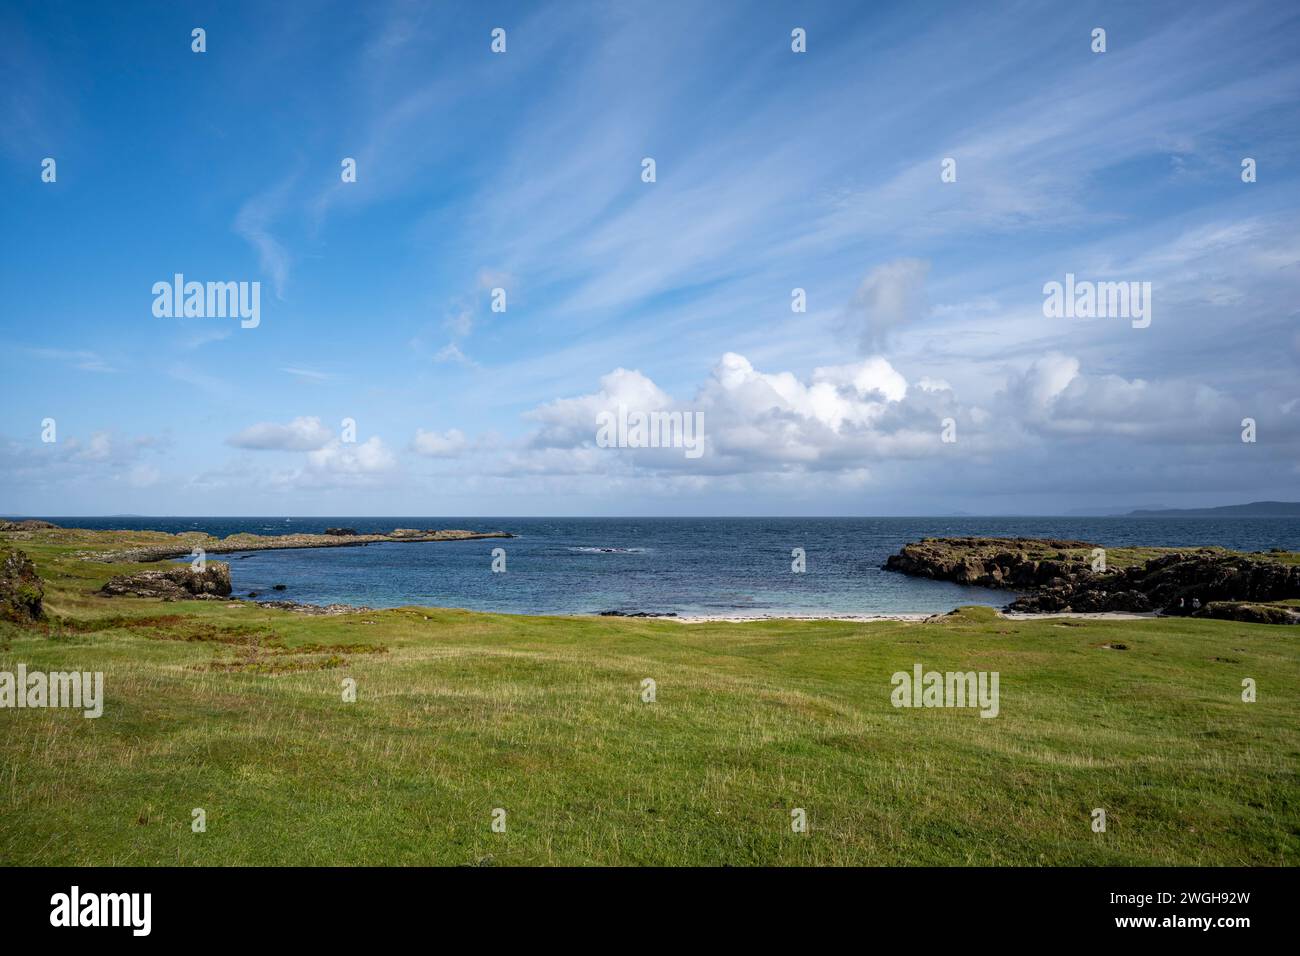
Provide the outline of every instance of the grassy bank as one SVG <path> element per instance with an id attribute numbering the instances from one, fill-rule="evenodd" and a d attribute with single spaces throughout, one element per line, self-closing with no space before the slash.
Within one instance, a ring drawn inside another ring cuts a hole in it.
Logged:
<path id="1" fill-rule="evenodd" d="M 309 617 L 225 602 L 174 603 L 93 597 L 90 590 L 130 566 L 86 564 L 71 553 L 120 543 L 52 532 L 19 541 L 48 582 L 47 609 L 63 623 L 43 631 L 7 627 L 0 634 L 0 669 L 104 671 L 106 704 L 99 720 L 68 710 L 0 710 L 0 862 L 7 864 L 1295 864 L 1300 857 L 1300 631 L 1284 627 L 1179 619 L 1142 621 L 1006 620 L 981 609 L 926 623 L 772 622 L 688 625 L 662 620 L 535 618 L 410 608 L 333 617 Z M 928 670 L 999 671 L 1000 716 L 982 720 L 974 710 L 895 709 L 890 676 L 918 662 Z M 792 808 L 806 809 L 809 831 L 791 832 Z M 1259 701 L 1242 703 L 1241 681 L 1258 681 Z M 1107 832 L 1090 829 L 1093 807 L 1107 810 Z M 191 832 L 192 809 L 206 810 L 207 832 Z M 491 830 L 493 808 L 506 809 L 506 832 Z M 655 703 L 640 699 L 645 677 L 658 684 Z M 356 680 L 356 702 L 342 701 L 344 678 Z"/>

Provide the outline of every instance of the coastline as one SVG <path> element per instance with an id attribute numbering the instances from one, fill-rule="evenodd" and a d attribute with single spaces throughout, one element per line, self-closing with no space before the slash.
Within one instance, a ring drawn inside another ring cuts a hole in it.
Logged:
<path id="1" fill-rule="evenodd" d="M 403 605 L 398 608 L 381 608 L 343 603 L 323 605 L 284 600 L 261 600 L 232 597 L 226 607 L 261 607 L 315 615 L 331 614 L 371 613 L 408 608 L 434 612 L 454 612 L 498 614 L 529 619 L 552 619 L 575 618 L 590 620 L 626 619 L 648 621 L 665 621 L 688 625 L 719 623 L 740 624 L 768 622 L 917 623 L 941 620 L 952 616 L 965 607 L 987 607 L 997 618 L 1012 621 L 1071 619 L 1106 621 L 1134 621 L 1159 619 L 1166 616 L 1155 612 L 1140 613 L 1118 612 L 1074 612 L 1040 613 L 1009 612 L 985 605 L 960 605 L 946 612 L 896 612 L 874 613 L 831 612 L 817 613 L 776 611 L 759 614 L 634 613 L 611 615 L 599 612 L 575 613 L 545 613 L 531 614 L 508 611 L 485 611 L 451 606 Z"/>
<path id="2" fill-rule="evenodd" d="M 365 841 L 338 845 L 347 862 L 457 865 L 476 861 L 588 863 L 779 863 L 788 852 L 786 803 L 792 779 L 803 781 L 790 797 L 839 828 L 835 840 L 800 844 L 798 862 L 863 865 L 924 856 L 940 862 L 1085 865 L 1113 861 L 1113 849 L 1091 838 L 1085 810 L 1099 793 L 1132 783 L 1172 798 L 1147 804 L 1145 821 L 1176 842 L 1134 844 L 1131 859 L 1151 865 L 1249 859 L 1285 865 L 1297 805 L 1292 756 L 1300 742 L 1294 696 L 1271 692 L 1300 682 L 1300 629 L 1183 616 L 1072 612 L 1008 615 L 989 605 L 964 604 L 954 613 L 873 612 L 873 604 L 831 599 L 812 612 L 678 602 L 722 613 L 685 614 L 677 628 L 649 617 L 461 611 L 446 597 L 389 609 L 231 600 L 223 561 L 164 569 L 88 562 L 79 551 L 178 544 L 160 535 L 44 529 L 18 541 L 4 534 L 12 611 L 30 611 L 24 620 L 0 622 L 0 672 L 103 673 L 106 706 L 99 722 L 50 708 L 0 709 L 0 755 L 33 797 L 7 807 L 0 848 L 15 863 L 49 864 L 44 847 L 66 847 L 69 820 L 82 822 L 68 865 L 130 857 L 140 862 L 193 862 L 213 865 L 318 863 L 316 852 L 283 840 L 287 808 L 311 801 L 310 836 L 323 847 L 345 830 Z M 892 675 L 919 667 L 938 674 L 1001 674 L 1001 717 L 895 709 Z M 454 821 L 466 818 L 465 793 L 481 792 L 484 780 L 494 789 L 460 833 L 481 833 L 483 842 L 423 841 L 416 859 L 404 834 L 427 827 L 430 811 Z M 625 794 L 630 779 L 645 784 L 629 804 L 610 802 L 611 827 L 594 846 L 570 810 L 599 794 Z M 241 822 L 245 841 L 187 839 L 191 804 Z M 863 790 L 871 792 L 910 845 L 879 841 L 880 820 L 860 816 Z M 500 804 L 525 822 L 508 846 L 490 833 L 485 808 Z M 1214 826 L 1187 828 L 1188 780 L 1205 803 L 1225 808 Z M 953 787 L 899 771 L 917 765 L 951 768 Z M 656 842 L 679 829 L 665 809 L 681 808 L 688 823 L 680 850 Z M 315 552 L 293 559 L 299 565 L 371 563 Z M 715 837 L 744 851 L 731 859 L 699 843 Z M 148 598 L 110 582 L 143 575 L 132 587 L 175 595 Z M 935 814 L 968 822 L 957 832 L 928 825 Z M 1261 704 L 1244 707 L 1245 681 L 1260 683 Z M 519 760 L 503 760 L 503 741 L 527 742 Z M 655 592 L 642 590 L 626 606 L 655 608 Z M 766 820 L 773 839 L 754 842 L 754 819 Z M 1051 806 L 1023 799 L 1027 789 L 1056 795 Z M 1100 735 L 1080 757 L 1078 727 Z M 719 801 L 766 815 L 718 814 Z M 551 826 L 576 826 L 564 840 L 550 841 Z M 160 788 L 182 797 L 140 805 Z M 682 772 L 656 776 L 667 759 Z M 885 595 L 908 608 L 908 592 Z M 985 852 L 972 861 L 972 835 Z"/>
<path id="3" fill-rule="evenodd" d="M 911 623 L 939 620 L 948 617 L 964 606 L 960 605 L 947 612 L 933 613 L 907 612 L 868 614 L 855 614 L 830 612 L 823 614 L 782 613 L 778 612 L 759 615 L 682 615 L 666 619 L 686 624 L 715 623 L 727 623 L 738 624 L 761 621 L 824 621 L 868 623 L 885 621 Z M 1162 616 L 1156 613 L 1090 612 L 1066 612 L 1046 614 L 1007 612 L 988 606 L 998 617 L 1008 620 L 1047 620 L 1057 618 L 1073 618 L 1097 620 L 1135 620 L 1154 619 Z"/>
<path id="4" fill-rule="evenodd" d="M 409 529 L 396 529 L 391 533 L 338 535 L 316 534 L 292 534 L 280 536 L 241 534 L 218 539 L 201 532 L 189 532 L 173 536 L 177 538 L 189 538 L 181 545 L 163 544 L 86 554 L 85 557 L 111 563 L 146 563 L 190 557 L 196 547 L 208 554 L 229 554 L 247 552 L 364 546 L 377 543 L 420 543 L 515 538 L 513 533 L 500 531 L 480 532 L 457 530 L 439 530 L 417 531 Z"/>
<path id="5" fill-rule="evenodd" d="M 57 548 L 86 564 L 138 563 L 140 569 L 110 576 L 97 593 L 108 596 L 186 600 L 227 600 L 237 605 L 319 614 L 371 613 L 390 607 L 418 606 L 432 610 L 463 609 L 533 618 L 660 617 L 686 624 L 771 622 L 912 623 L 935 619 L 967 607 L 981 607 L 989 620 L 1015 621 L 1060 618 L 1137 621 L 1159 616 L 1190 616 L 1284 624 L 1300 624 L 1300 554 L 1275 549 L 1245 553 L 1207 544 L 1185 550 L 1161 544 L 1104 548 L 1080 539 L 975 537 L 925 538 L 908 544 L 873 568 L 980 590 L 945 594 L 941 601 L 913 590 L 857 586 L 815 597 L 777 586 L 760 601 L 718 600 L 745 594 L 751 579 L 718 583 L 706 575 L 692 588 L 664 595 L 659 605 L 654 589 L 574 588 L 555 601 L 540 597 L 536 589 L 550 579 L 536 579 L 511 587 L 498 598 L 473 581 L 467 586 L 463 557 L 380 558 L 374 565 L 390 574 L 413 568 L 436 574 L 445 571 L 452 583 L 442 587 L 348 587 L 350 559 L 329 561 L 322 577 L 330 586 L 313 586 L 315 558 L 292 559 L 283 579 L 269 565 L 243 581 L 231 580 L 240 560 L 260 552 L 514 538 L 514 531 L 408 527 L 361 534 L 343 525 L 284 535 L 267 535 L 228 526 L 183 532 L 61 529 L 39 519 L 8 527 L 3 538 L 33 549 Z M 572 540 L 592 536 L 589 531 L 547 546 L 544 536 L 525 534 L 523 558 L 554 566 L 552 555 L 577 552 Z M 632 561 L 640 574 L 653 565 L 640 556 L 599 561 Z M 591 564 L 594 573 L 616 573 L 623 564 Z M 184 559 L 232 555 L 226 562 L 186 563 Z M 1090 560 L 1104 554 L 1104 569 L 1094 569 Z M 994 599 L 998 590 L 1012 600 L 1006 606 Z M 574 563 L 566 573 L 570 580 L 583 565 Z"/>

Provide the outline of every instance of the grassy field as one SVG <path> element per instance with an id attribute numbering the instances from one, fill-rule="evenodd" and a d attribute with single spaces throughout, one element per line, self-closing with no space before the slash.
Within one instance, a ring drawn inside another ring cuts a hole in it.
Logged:
<path id="1" fill-rule="evenodd" d="M 1178 864 L 1295 865 L 1300 857 L 1300 629 L 1215 621 L 1006 620 L 983 608 L 924 623 L 775 622 L 689 625 L 663 620 L 522 617 L 415 608 L 318 618 L 217 601 L 176 603 L 94 597 L 89 591 L 132 566 L 85 563 L 72 551 L 117 547 L 122 541 L 83 532 L 37 535 L 12 543 L 30 553 L 47 583 L 46 609 L 60 622 L 46 630 L 0 630 L 0 669 L 103 671 L 106 703 L 99 720 L 71 710 L 0 709 L 0 864 L 888 864 Z M 999 671 L 1000 716 L 982 720 L 975 710 L 893 708 L 890 677 L 918 662 L 927 670 Z M 1106 809 L 1107 832 L 1091 831 L 1092 809 Z M 1240 699 L 1246 677 L 1258 682 L 1257 703 Z M 793 808 L 806 810 L 808 832 L 791 829 Z M 195 807 L 206 812 L 206 833 L 190 829 Z M 506 810 L 505 833 L 492 831 L 493 809 Z M 655 703 L 642 702 L 644 678 L 658 685 Z M 343 680 L 356 680 L 356 702 L 343 701 Z"/>

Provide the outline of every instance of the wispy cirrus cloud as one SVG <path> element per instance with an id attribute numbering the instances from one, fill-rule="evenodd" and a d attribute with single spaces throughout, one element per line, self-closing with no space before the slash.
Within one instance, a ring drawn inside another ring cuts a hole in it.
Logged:
<path id="1" fill-rule="evenodd" d="M 95 351 L 80 349 L 74 350 L 51 348 L 26 348 L 26 352 L 38 358 L 64 363 L 78 370 L 86 371 L 110 373 L 120 371 Z"/>
<path id="2" fill-rule="evenodd" d="M 295 181 L 295 177 L 291 177 L 246 201 L 240 208 L 233 223 L 233 230 L 248 242 L 256 251 L 261 271 L 270 277 L 277 298 L 283 299 L 289 275 L 292 257 L 287 247 L 271 230 L 275 222 L 288 206 Z"/>

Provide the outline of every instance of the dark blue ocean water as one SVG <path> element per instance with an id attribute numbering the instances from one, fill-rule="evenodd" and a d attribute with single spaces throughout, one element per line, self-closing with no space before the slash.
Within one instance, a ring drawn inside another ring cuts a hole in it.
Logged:
<path id="1" fill-rule="evenodd" d="M 578 519 L 434 517 L 346 518 L 49 518 L 60 525 L 100 529 L 201 530 L 220 537 L 241 531 L 267 535 L 321 531 L 330 526 L 349 526 L 362 533 L 388 531 L 395 527 L 510 531 L 518 538 L 436 543 L 387 543 L 356 547 L 228 554 L 236 595 L 256 590 L 262 598 L 287 598 L 308 603 L 344 603 L 386 607 L 416 604 L 518 613 L 589 613 L 612 610 L 708 615 L 934 613 L 965 604 L 1005 605 L 1015 595 L 918 579 L 880 570 L 885 559 L 906 543 L 926 536 L 986 535 L 1073 538 L 1105 545 L 1222 546 L 1243 550 L 1300 549 L 1300 519 L 993 517 L 913 518 L 631 518 Z M 791 572 L 793 548 L 806 550 L 807 573 Z M 506 573 L 492 573 L 492 549 L 506 550 Z M 274 593 L 271 586 L 283 583 L 288 590 Z"/>

